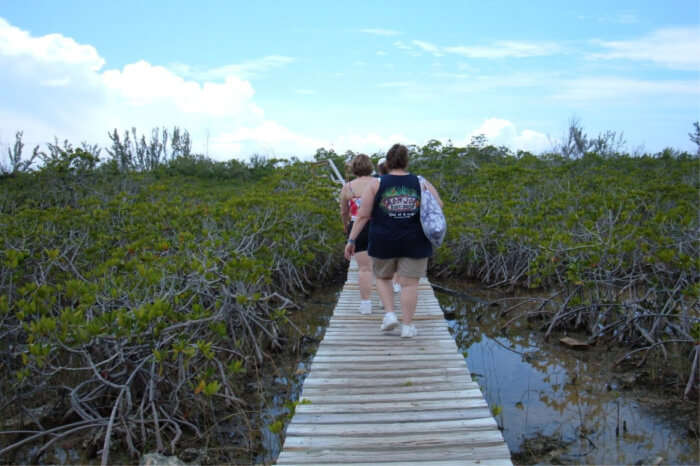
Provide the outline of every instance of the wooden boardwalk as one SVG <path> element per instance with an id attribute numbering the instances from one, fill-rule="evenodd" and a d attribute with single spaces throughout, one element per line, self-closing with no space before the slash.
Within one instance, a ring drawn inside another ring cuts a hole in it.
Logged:
<path id="1" fill-rule="evenodd" d="M 472 464 L 489 465 L 511 465 L 510 453 L 477 384 L 473 382 L 464 360 L 447 328 L 443 313 L 428 281 L 421 280 L 418 290 L 418 307 L 414 320 L 419 332 L 417 338 L 401 339 L 399 328 L 386 334 L 379 330 L 383 313 L 376 291 L 372 292 L 373 310 L 371 315 L 358 314 L 359 294 L 355 261 L 350 264 L 347 280 L 304 384 L 300 400 L 309 400 L 309 404 L 299 404 L 286 432 L 286 439 L 276 464 L 367 464 L 386 463 L 432 465 Z M 397 293 L 395 309 L 400 317 Z"/>

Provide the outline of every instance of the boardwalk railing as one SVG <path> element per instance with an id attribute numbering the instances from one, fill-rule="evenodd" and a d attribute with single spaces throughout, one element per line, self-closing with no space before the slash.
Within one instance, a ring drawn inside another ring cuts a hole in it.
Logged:
<path id="1" fill-rule="evenodd" d="M 276 464 L 363 464 L 390 463 L 431 465 L 446 464 L 511 465 L 510 452 L 477 384 L 472 380 L 465 362 L 448 330 L 442 311 L 428 281 L 422 278 L 418 288 L 418 306 L 414 320 L 419 332 L 418 336 L 410 339 L 400 339 L 399 329 L 385 333 L 378 330 L 384 313 L 376 293 L 372 292 L 373 312 L 369 316 L 358 313 L 359 295 L 356 264 L 352 261 L 347 279 L 322 342 L 314 358 L 294 415 L 287 429 L 285 442 Z M 400 309 L 396 293 L 396 311 Z"/>

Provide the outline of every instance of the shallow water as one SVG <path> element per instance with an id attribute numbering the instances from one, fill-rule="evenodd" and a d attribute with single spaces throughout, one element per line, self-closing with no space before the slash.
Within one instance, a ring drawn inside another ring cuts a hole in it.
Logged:
<path id="1" fill-rule="evenodd" d="M 656 394 L 634 388 L 629 375 L 611 372 L 609 362 L 611 355 L 597 349 L 582 351 L 573 350 L 558 344 L 558 337 L 546 343 L 539 333 L 521 323 L 505 332 L 501 330 L 504 321 L 498 317 L 499 308 L 480 305 L 464 299 L 442 293 L 436 293 L 447 316 L 450 328 L 473 376 L 479 383 L 512 452 L 515 463 L 602 464 L 649 464 L 660 460 L 664 464 L 700 464 L 697 439 L 690 438 L 686 421 L 670 412 L 652 407 L 664 405 L 655 401 Z M 468 284 L 451 282 L 450 288 L 461 287 L 467 294 L 488 300 L 499 299 L 498 295 Z"/>

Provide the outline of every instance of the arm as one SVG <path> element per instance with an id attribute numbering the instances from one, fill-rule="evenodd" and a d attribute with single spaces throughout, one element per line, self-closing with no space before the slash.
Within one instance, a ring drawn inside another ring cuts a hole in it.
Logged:
<path id="1" fill-rule="evenodd" d="M 348 236 L 348 242 L 345 248 L 345 257 L 348 261 L 354 253 L 355 247 L 354 241 L 370 219 L 376 194 L 379 186 L 379 180 L 375 179 L 365 190 L 361 198 L 361 205 L 355 222 L 351 231 Z"/>
<path id="2" fill-rule="evenodd" d="M 350 214 L 348 205 L 347 188 L 347 184 L 343 186 L 341 191 L 339 200 L 341 220 L 343 225 L 343 230 L 346 234 L 348 231 L 348 227 L 350 220 Z"/>

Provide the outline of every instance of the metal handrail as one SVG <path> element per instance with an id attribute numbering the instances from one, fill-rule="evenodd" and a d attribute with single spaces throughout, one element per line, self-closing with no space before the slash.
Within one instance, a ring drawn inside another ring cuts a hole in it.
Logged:
<path id="1" fill-rule="evenodd" d="M 325 164 L 326 162 L 331 169 L 330 178 L 335 183 L 343 185 L 345 182 L 343 178 L 335 165 L 331 159 L 325 159 L 312 164 L 315 166 L 319 166 Z"/>

